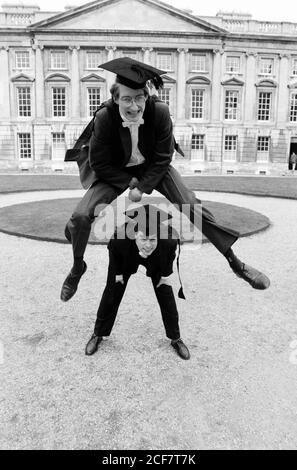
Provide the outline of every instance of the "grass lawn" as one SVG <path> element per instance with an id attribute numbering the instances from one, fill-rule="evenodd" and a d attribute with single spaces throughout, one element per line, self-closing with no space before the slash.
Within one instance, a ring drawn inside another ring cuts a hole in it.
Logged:
<path id="1" fill-rule="evenodd" d="M 67 243 L 64 234 L 64 227 L 79 200 L 75 198 L 69 198 L 67 199 L 60 199 L 21 204 L 5 207 L 0 209 L 0 231 L 11 234 L 61 243 Z M 210 210 L 215 216 L 219 224 L 229 227 L 239 232 L 241 236 L 247 236 L 269 227 L 269 219 L 261 214 L 244 208 L 227 204 L 205 201 L 204 206 Z M 109 238 L 99 238 L 98 226 L 95 221 L 93 225 L 93 230 L 90 237 L 90 243 L 97 244 L 106 244 Z M 163 203 L 167 200 L 162 197 L 143 198 L 143 203 Z M 183 233 L 188 240 L 191 233 L 188 224 Z M 129 199 L 125 198 L 126 208 L 130 203 Z M 116 205 L 115 201 L 112 205 L 116 216 Z M 113 228 L 115 223 L 112 217 L 111 223 Z"/>
<path id="2" fill-rule="evenodd" d="M 229 175 L 227 176 L 185 176 L 184 180 L 189 187 L 194 190 L 229 192 L 262 196 L 281 197 L 293 199 L 297 199 L 297 177 L 268 177 L 262 176 L 256 177 L 248 176 L 250 177 L 234 176 Z M 24 174 L 18 174 L 12 175 L 0 174 L 0 193 L 45 190 L 74 189 L 81 189 L 79 177 L 75 175 L 51 174 L 44 175 Z"/>

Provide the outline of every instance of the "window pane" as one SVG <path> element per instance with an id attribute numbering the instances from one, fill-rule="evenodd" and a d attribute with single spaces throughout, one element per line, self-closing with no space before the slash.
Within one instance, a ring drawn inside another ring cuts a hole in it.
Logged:
<path id="1" fill-rule="evenodd" d="M 65 133 L 63 132 L 56 132 L 52 134 L 52 156 L 53 160 L 63 161 L 65 156 L 65 146 L 66 148 L 65 139 Z"/>
<path id="2" fill-rule="evenodd" d="M 52 90 L 52 104 L 53 116 L 56 117 L 62 117 L 66 116 L 66 91 L 65 87 L 54 87 Z"/>
<path id="3" fill-rule="evenodd" d="M 29 51 L 16 51 L 15 54 L 15 64 L 16 68 L 23 69 L 31 68 L 30 67 L 30 60 Z"/>
<path id="4" fill-rule="evenodd" d="M 202 72 L 206 71 L 206 56 L 201 54 L 192 54 L 191 57 L 191 71 L 196 72 Z"/>
<path id="5" fill-rule="evenodd" d="M 228 120 L 236 120 L 238 116 L 238 91 L 234 91 L 226 90 L 225 101 L 225 119 Z"/>
<path id="6" fill-rule="evenodd" d="M 201 119 L 203 118 L 204 104 L 204 90 L 197 89 L 193 89 L 192 91 L 191 104 L 191 117 L 195 119 Z"/>
<path id="7" fill-rule="evenodd" d="M 88 106 L 89 116 L 93 116 L 93 115 L 99 107 L 101 103 L 100 98 L 100 88 L 98 87 L 91 87 L 93 88 L 88 88 Z"/>
<path id="8" fill-rule="evenodd" d="M 93 51 L 95 52 L 87 52 L 87 68 L 90 69 L 98 69 L 98 65 L 100 65 L 102 61 L 102 57 L 101 52 L 97 52 Z"/>
<path id="9" fill-rule="evenodd" d="M 66 67 L 66 52 L 64 51 L 51 51 L 51 68 L 54 69 L 65 69 Z"/>
<path id="10" fill-rule="evenodd" d="M 260 61 L 260 72 L 261 74 L 270 75 L 273 73 L 273 59 L 267 58 L 262 58 Z"/>
<path id="11" fill-rule="evenodd" d="M 192 137 L 191 146 L 192 150 L 203 150 L 204 148 L 204 135 L 200 134 L 193 134 Z"/>
<path id="12" fill-rule="evenodd" d="M 172 54 L 168 53 L 158 53 L 157 58 L 157 67 L 165 71 L 172 70 Z"/>
<path id="13" fill-rule="evenodd" d="M 260 92 L 259 94 L 258 109 L 258 120 L 261 120 L 266 121 L 270 120 L 270 116 L 271 98 L 271 93 L 269 92 Z"/>
<path id="14" fill-rule="evenodd" d="M 297 120 L 297 94 L 295 93 L 294 92 L 291 96 L 290 105 L 290 121 L 292 122 L 296 122 Z"/>
<path id="15" fill-rule="evenodd" d="M 240 71 L 240 57 L 231 56 L 226 58 L 226 72 L 231 73 L 239 73 Z"/>
<path id="16" fill-rule="evenodd" d="M 18 111 L 18 115 L 21 117 L 26 117 L 31 116 L 31 92 L 30 87 L 21 87 L 17 88 L 17 93 Z"/>
<path id="17" fill-rule="evenodd" d="M 18 135 L 19 149 L 19 158 L 24 159 L 29 159 L 32 157 L 31 138 L 31 134 L 29 133 L 19 133 Z"/>
<path id="18" fill-rule="evenodd" d="M 137 58 L 137 52 L 135 51 L 129 50 L 125 50 L 121 52 L 123 57 L 128 57 L 132 58 L 136 60 Z"/>

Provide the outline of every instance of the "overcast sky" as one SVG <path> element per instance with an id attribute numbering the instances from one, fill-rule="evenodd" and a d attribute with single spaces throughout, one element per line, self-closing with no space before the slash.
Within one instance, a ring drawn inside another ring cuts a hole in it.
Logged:
<path id="1" fill-rule="evenodd" d="M 164 3 L 168 3 L 178 8 L 182 8 L 191 9 L 194 14 L 204 16 L 215 16 L 219 10 L 228 11 L 244 12 L 251 13 L 254 19 L 276 21 L 286 21 L 297 22 L 297 0 L 208 0 L 201 1 L 193 0 L 163 0 Z M 42 10 L 53 11 L 63 11 L 65 5 L 73 5 L 78 6 L 89 2 L 82 0 L 21 0 L 25 4 L 36 4 L 40 6 Z M 8 2 L 7 0 L 2 0 L 1 4 Z M 15 3 L 14 0 L 10 0 L 9 3 Z"/>

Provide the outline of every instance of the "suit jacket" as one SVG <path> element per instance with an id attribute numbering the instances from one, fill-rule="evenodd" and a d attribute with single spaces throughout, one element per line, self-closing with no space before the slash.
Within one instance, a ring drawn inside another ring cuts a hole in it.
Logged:
<path id="1" fill-rule="evenodd" d="M 80 169 L 80 176 L 83 187 L 87 188 L 97 180 L 105 182 L 123 191 L 128 187 L 132 175 L 124 168 L 130 159 L 132 148 L 130 129 L 122 127 L 122 120 L 119 113 L 118 105 L 110 99 L 104 103 L 98 110 L 94 121 L 87 126 L 82 135 L 73 148 L 66 153 L 65 161 L 77 161 Z M 137 186 L 141 191 L 150 194 L 166 173 L 172 158 L 175 143 L 173 135 L 172 123 L 167 105 L 153 96 L 147 99 L 143 116 L 144 124 L 139 127 L 139 136 L 138 147 L 145 159 L 139 184 Z M 89 133 L 92 125 L 92 133 L 89 145 L 84 147 L 85 142 L 83 136 Z"/>
<path id="2" fill-rule="evenodd" d="M 137 272 L 141 260 L 138 248 L 134 239 L 127 238 L 123 239 L 112 238 L 109 242 L 108 247 L 110 254 L 110 262 L 116 274 L 116 275 L 123 274 L 124 279 Z M 158 282 L 162 276 L 166 277 L 173 273 L 173 263 L 175 256 L 177 245 L 177 240 L 173 239 L 159 239 L 157 247 L 149 257 L 145 259 L 144 263 L 147 269 L 147 276 L 156 279 Z"/>

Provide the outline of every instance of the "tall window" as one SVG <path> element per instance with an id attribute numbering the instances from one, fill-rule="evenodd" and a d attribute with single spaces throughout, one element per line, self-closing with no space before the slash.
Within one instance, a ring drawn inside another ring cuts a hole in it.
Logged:
<path id="1" fill-rule="evenodd" d="M 92 116 L 99 107 L 101 102 L 100 99 L 100 88 L 98 87 L 92 87 L 87 89 L 88 93 L 88 108 L 89 116 Z"/>
<path id="2" fill-rule="evenodd" d="M 51 68 L 54 69 L 65 69 L 66 67 L 66 51 L 51 51 Z"/>
<path id="3" fill-rule="evenodd" d="M 258 120 L 262 121 L 266 121 L 270 120 L 271 108 L 271 92 L 259 92 L 258 105 Z"/>
<path id="4" fill-rule="evenodd" d="M 55 117 L 65 117 L 66 115 L 66 91 L 65 87 L 53 87 L 52 90 L 52 115 Z"/>
<path id="5" fill-rule="evenodd" d="M 18 134 L 19 154 L 19 158 L 22 159 L 31 159 L 32 157 L 31 135 L 30 133 L 29 133 L 20 133 Z"/>
<path id="6" fill-rule="evenodd" d="M 296 122 L 297 120 L 297 93 L 292 93 L 290 100 L 290 121 L 292 122 Z"/>
<path id="7" fill-rule="evenodd" d="M 225 119 L 228 120 L 237 120 L 238 118 L 238 97 L 239 95 L 238 91 L 236 91 L 226 90 L 225 99 Z"/>
<path id="8" fill-rule="evenodd" d="M 204 160 L 204 137 L 206 137 L 202 134 L 194 134 L 192 135 L 191 144 L 191 158 L 194 159 L 200 160 Z"/>
<path id="9" fill-rule="evenodd" d="M 297 76 L 297 58 L 294 58 L 292 61 L 292 74 L 293 76 Z"/>
<path id="10" fill-rule="evenodd" d="M 228 56 L 226 59 L 226 72 L 229 73 L 233 73 L 233 74 L 241 72 L 240 71 L 240 57 L 236 56 Z"/>
<path id="11" fill-rule="evenodd" d="M 165 88 L 159 90 L 158 92 L 159 98 L 163 101 L 170 107 L 171 103 L 171 89 L 167 87 L 163 87 Z"/>
<path id="12" fill-rule="evenodd" d="M 224 160 L 229 161 L 236 161 L 237 147 L 237 136 L 235 135 L 227 135 L 225 136 L 224 147 Z"/>
<path id="13" fill-rule="evenodd" d="M 89 51 L 86 55 L 87 61 L 86 68 L 89 69 L 98 69 L 98 65 L 102 62 L 102 57 L 101 52 Z"/>
<path id="14" fill-rule="evenodd" d="M 268 161 L 269 157 L 269 144 L 270 140 L 269 137 L 263 136 L 259 136 L 257 142 L 257 160 L 260 161 Z"/>
<path id="15" fill-rule="evenodd" d="M 58 160 L 62 161 L 64 160 L 65 152 L 65 133 L 63 132 L 56 132 L 52 134 L 52 159 L 54 160 Z"/>
<path id="16" fill-rule="evenodd" d="M 170 71 L 173 69 L 172 58 L 172 54 L 170 53 L 158 53 L 157 56 L 157 67 L 165 71 Z"/>
<path id="17" fill-rule="evenodd" d="M 193 53 L 191 56 L 191 71 L 194 72 L 205 72 L 206 70 L 206 55 Z"/>
<path id="18" fill-rule="evenodd" d="M 26 69 L 30 68 L 30 58 L 29 51 L 16 51 L 15 54 L 15 67 L 18 69 Z"/>
<path id="19" fill-rule="evenodd" d="M 31 116 L 31 92 L 30 87 L 18 87 L 17 90 L 17 96 L 18 112 L 18 116 L 21 117 L 27 117 Z"/>
<path id="20" fill-rule="evenodd" d="M 260 74 L 267 75 L 272 75 L 273 73 L 273 59 L 269 58 L 261 58 L 260 61 Z"/>
<path id="21" fill-rule="evenodd" d="M 204 113 L 204 90 L 198 89 L 192 89 L 191 100 L 191 117 L 194 119 L 203 119 Z"/>

